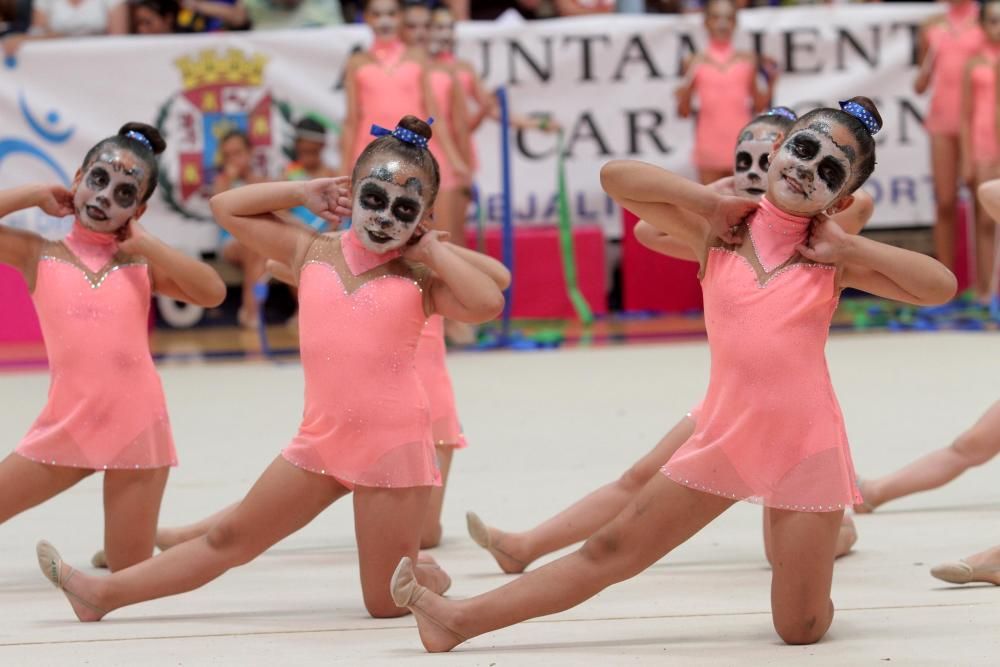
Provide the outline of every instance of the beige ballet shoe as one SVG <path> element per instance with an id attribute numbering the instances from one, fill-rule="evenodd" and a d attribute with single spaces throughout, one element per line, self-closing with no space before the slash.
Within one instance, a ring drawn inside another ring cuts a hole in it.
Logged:
<path id="1" fill-rule="evenodd" d="M 991 578 L 990 575 L 997 575 L 1000 571 L 1000 567 L 976 568 L 972 566 L 964 560 L 944 563 L 931 568 L 931 575 L 945 582 L 956 584 L 965 584 L 976 582 L 991 583 L 995 585 L 1000 585 L 995 578 Z"/>
<path id="2" fill-rule="evenodd" d="M 69 583 L 78 572 L 67 564 L 69 571 L 65 578 L 62 575 L 63 560 L 55 547 L 43 539 L 36 546 L 36 555 L 39 566 L 44 576 L 68 598 L 79 620 L 84 621 L 99 621 L 107 612 L 78 596 L 67 588 Z"/>
<path id="3" fill-rule="evenodd" d="M 466 516 L 467 522 L 467 529 L 470 536 L 478 545 L 491 553 L 497 561 L 503 571 L 509 574 L 518 574 L 524 571 L 528 564 L 504 551 L 493 544 L 488 526 L 473 512 L 467 512 Z M 507 564 L 503 563 L 504 560 L 509 562 Z"/>
<path id="4" fill-rule="evenodd" d="M 423 552 L 418 552 L 417 565 L 423 567 L 430 567 L 439 571 L 445 580 L 443 588 L 438 594 L 444 596 L 450 588 L 453 582 L 450 576 L 437 562 L 432 556 Z"/>
<path id="5" fill-rule="evenodd" d="M 445 652 L 468 640 L 417 606 L 428 589 L 418 583 L 415 573 L 413 561 L 408 557 L 403 557 L 397 567 L 390 581 L 390 590 L 393 601 L 397 606 L 409 609 L 416 619 L 421 640 L 428 652 Z"/>
<path id="6" fill-rule="evenodd" d="M 108 564 L 105 551 L 102 549 L 96 551 L 90 560 L 92 567 L 99 569 L 108 569 Z"/>

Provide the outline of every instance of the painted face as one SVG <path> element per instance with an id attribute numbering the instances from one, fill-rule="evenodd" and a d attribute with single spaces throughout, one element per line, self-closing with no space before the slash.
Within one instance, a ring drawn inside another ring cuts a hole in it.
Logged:
<path id="1" fill-rule="evenodd" d="M 408 7 L 403 13 L 402 28 L 400 34 L 403 42 L 409 46 L 424 49 L 428 47 L 430 38 L 431 12 L 427 7 Z"/>
<path id="2" fill-rule="evenodd" d="M 172 23 L 174 18 L 172 15 L 162 16 L 148 7 L 142 6 L 135 6 L 132 11 L 132 29 L 134 33 L 143 35 L 160 34 L 168 34 L 173 32 L 173 27 Z"/>
<path id="3" fill-rule="evenodd" d="M 738 195 L 757 200 L 765 193 L 767 186 L 767 175 L 770 162 L 770 155 L 774 145 L 780 134 L 774 127 L 764 124 L 758 124 L 746 128 L 740 136 L 735 152 L 734 177 L 734 187 Z"/>
<path id="4" fill-rule="evenodd" d="M 768 194 L 774 204 L 789 212 L 802 215 L 814 215 L 825 209 L 846 193 L 847 186 L 853 176 L 853 163 L 859 149 L 849 130 L 839 124 L 817 119 L 808 126 L 792 133 L 772 156 L 768 173 L 769 181 Z"/>
<path id="5" fill-rule="evenodd" d="M 142 205 L 141 198 L 147 175 L 146 166 L 129 152 L 114 148 L 109 148 L 100 153 L 81 176 L 74 194 L 74 206 L 78 218 L 85 227 L 100 233 L 114 233 L 130 221 Z"/>
<path id="6" fill-rule="evenodd" d="M 992 2 L 985 5 L 983 11 L 982 27 L 988 38 L 992 43 L 1000 42 L 1000 2 Z"/>
<path id="7" fill-rule="evenodd" d="M 429 49 L 431 54 L 435 55 L 443 53 L 451 53 L 454 51 L 455 31 L 455 23 L 449 11 L 435 11 L 433 17 L 430 29 L 430 38 Z"/>
<path id="8" fill-rule="evenodd" d="M 369 4 L 364 15 L 365 20 L 377 39 L 384 40 L 394 39 L 398 36 L 399 26 L 399 8 L 396 0 L 372 0 Z"/>
<path id="9" fill-rule="evenodd" d="M 377 253 L 385 253 L 402 248 L 412 237 L 424 215 L 428 185 L 424 183 L 426 176 L 419 169 L 395 159 L 372 158 L 368 175 L 355 186 L 352 213 L 352 225 L 357 227 L 357 236 L 366 247 Z"/>
<path id="10" fill-rule="evenodd" d="M 731 39 L 736 27 L 736 14 L 737 10 L 734 2 L 728 1 L 719 1 L 711 4 L 705 14 L 705 24 L 709 37 L 714 40 L 727 41 Z"/>

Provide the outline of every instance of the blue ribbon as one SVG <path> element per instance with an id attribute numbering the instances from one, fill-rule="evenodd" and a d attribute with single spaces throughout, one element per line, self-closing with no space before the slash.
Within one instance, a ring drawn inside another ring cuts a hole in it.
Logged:
<path id="1" fill-rule="evenodd" d="M 861 121 L 872 137 L 879 132 L 881 127 L 875 116 L 859 103 L 852 101 L 840 101 L 840 108 L 845 112 Z"/>
<path id="2" fill-rule="evenodd" d="M 392 136 L 400 140 L 415 146 L 426 149 L 428 145 L 429 139 L 406 128 L 397 126 L 393 131 L 373 123 L 370 130 L 370 134 L 375 137 Z M 431 117 L 427 122 L 428 125 L 432 125 L 435 119 Z"/>

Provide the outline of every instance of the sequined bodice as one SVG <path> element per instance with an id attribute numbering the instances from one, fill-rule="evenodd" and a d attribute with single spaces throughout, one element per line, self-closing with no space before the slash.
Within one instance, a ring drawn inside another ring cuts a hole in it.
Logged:
<path id="1" fill-rule="evenodd" d="M 300 347 L 306 382 L 307 403 L 313 398 L 329 395 L 330 399 L 370 401 L 372 397 L 344 391 L 356 378 L 363 377 L 374 386 L 398 387 L 401 383 L 409 389 L 419 385 L 414 366 L 416 347 L 426 320 L 422 288 L 406 260 L 397 258 L 354 276 L 345 260 L 338 234 L 318 237 L 310 250 L 300 275 Z"/>

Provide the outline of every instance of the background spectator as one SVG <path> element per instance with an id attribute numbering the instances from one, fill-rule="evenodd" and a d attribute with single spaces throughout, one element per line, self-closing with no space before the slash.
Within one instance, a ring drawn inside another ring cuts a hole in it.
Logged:
<path id="1" fill-rule="evenodd" d="M 251 27 L 246 7 L 241 0 L 181 0 L 181 10 L 178 15 L 177 32 L 212 32 L 226 30 L 245 30 Z"/>
<path id="2" fill-rule="evenodd" d="M 176 31 L 176 22 L 180 7 L 177 0 L 130 0 L 129 4 L 131 23 L 131 32 L 135 34 L 147 35 L 168 34 Z"/>
<path id="3" fill-rule="evenodd" d="M 32 12 L 32 4 L 31 0 L 0 0 L 0 39 L 8 35 L 27 32 L 30 27 Z"/>
<path id="4" fill-rule="evenodd" d="M 2 44 L 5 55 L 13 56 L 25 41 L 60 37 L 111 34 L 127 34 L 129 29 L 129 20 L 128 9 L 123 0 L 34 0 L 31 24 L 32 34 L 13 34 L 4 38 Z"/>
<path id="5" fill-rule="evenodd" d="M 284 29 L 327 26 L 344 23 L 339 0 L 244 0 L 253 29 Z"/>

